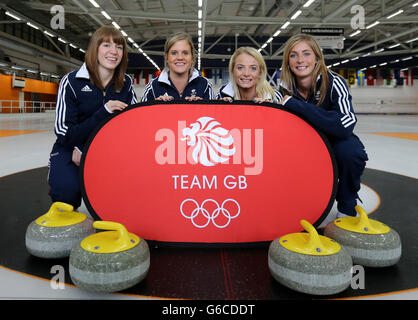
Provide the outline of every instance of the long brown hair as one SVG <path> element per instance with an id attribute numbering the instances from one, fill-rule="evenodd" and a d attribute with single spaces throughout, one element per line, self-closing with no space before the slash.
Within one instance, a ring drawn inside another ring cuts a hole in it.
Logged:
<path id="1" fill-rule="evenodd" d="M 322 79 L 320 87 L 320 98 L 317 105 L 321 105 L 325 98 L 329 84 L 329 79 L 327 71 L 330 71 L 325 64 L 324 57 L 321 49 L 315 38 L 313 36 L 306 34 L 297 34 L 288 39 L 285 45 L 283 56 L 282 68 L 280 77 L 280 81 L 285 84 L 288 90 L 294 95 L 293 89 L 296 85 L 296 81 L 295 77 L 292 72 L 289 65 L 289 58 L 291 51 L 296 44 L 302 41 L 304 41 L 310 46 L 316 57 L 317 62 L 313 71 L 313 92 L 316 92 L 317 88 L 316 87 L 317 80 L 319 75 L 321 75 Z"/>
<path id="2" fill-rule="evenodd" d="M 127 67 L 128 60 L 128 56 L 126 42 L 122 34 L 119 30 L 112 26 L 103 26 L 94 32 L 90 40 L 85 56 L 85 61 L 88 72 L 89 72 L 90 80 L 93 84 L 104 90 L 104 87 L 99 76 L 98 67 L 98 49 L 101 43 L 108 40 L 112 39 L 114 43 L 118 44 L 123 46 L 123 53 L 121 61 L 114 71 L 114 74 L 112 80 L 116 91 L 120 91 L 122 89 L 124 82 L 124 78 Z"/>

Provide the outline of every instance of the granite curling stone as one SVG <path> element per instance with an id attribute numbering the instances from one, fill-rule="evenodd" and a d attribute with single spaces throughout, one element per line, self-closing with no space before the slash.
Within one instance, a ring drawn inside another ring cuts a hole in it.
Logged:
<path id="1" fill-rule="evenodd" d="M 387 267 L 396 264 L 400 259 L 402 251 L 401 244 L 401 240 L 399 234 L 388 226 L 378 221 L 374 220 L 368 218 L 367 214 L 361 206 L 356 206 L 355 208 L 360 217 L 348 217 L 337 219 L 327 225 L 324 231 L 324 235 L 333 239 L 339 243 L 346 249 L 353 259 L 353 263 L 369 267 Z"/>
<path id="2" fill-rule="evenodd" d="M 351 277 L 352 259 L 345 249 L 335 241 L 324 236 L 320 236 L 312 225 L 305 220 L 301 220 L 301 225 L 307 232 L 289 234 L 281 237 L 271 242 L 268 253 L 268 263 L 270 271 L 274 279 L 283 285 L 298 292 L 314 295 L 329 295 L 336 294 L 343 291 L 348 288 L 351 282 Z"/>
<path id="3" fill-rule="evenodd" d="M 87 236 L 95 232 L 92 219 L 88 218 L 82 213 L 73 211 L 73 206 L 69 204 L 61 202 L 54 202 L 47 213 L 32 221 L 27 228 L 25 236 L 25 244 L 29 253 L 40 258 L 63 258 L 69 256 L 73 246 Z"/>
<path id="4" fill-rule="evenodd" d="M 73 248 L 70 255 L 69 264 L 69 270 L 70 276 L 74 284 L 79 287 L 88 291 L 101 292 L 114 292 L 126 289 L 135 285 L 144 279 L 148 272 L 150 264 L 150 255 L 148 245 L 145 240 L 132 233 L 129 233 L 123 225 L 115 222 L 105 221 L 96 221 L 93 225 L 96 229 L 109 230 L 97 233 L 86 238 Z"/>

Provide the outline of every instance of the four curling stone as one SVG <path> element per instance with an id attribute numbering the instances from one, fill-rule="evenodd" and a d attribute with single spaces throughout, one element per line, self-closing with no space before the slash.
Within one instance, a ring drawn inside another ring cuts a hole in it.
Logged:
<path id="1" fill-rule="evenodd" d="M 145 278 L 148 272 L 150 264 L 150 255 L 148 246 L 145 240 L 132 233 L 129 233 L 123 225 L 118 223 L 107 221 L 96 221 L 93 225 L 96 229 L 111 230 L 109 231 L 99 232 L 84 239 L 79 244 L 74 246 L 71 252 L 69 262 L 69 272 L 73 283 L 79 287 L 89 291 L 102 292 L 113 292 L 123 290 L 135 285 Z"/>
<path id="2" fill-rule="evenodd" d="M 87 236 L 95 232 L 93 225 L 93 221 L 81 213 L 73 211 L 73 206 L 62 202 L 54 202 L 51 206 L 48 212 L 29 224 L 26 231 L 25 240 L 26 247 L 30 254 L 42 258 L 61 258 L 68 257 L 73 246 Z"/>
<path id="3" fill-rule="evenodd" d="M 351 282 L 351 277 L 352 259 L 345 249 L 332 239 L 319 235 L 313 226 L 305 220 L 301 220 L 301 225 L 309 233 L 297 233 L 289 234 L 272 241 L 269 248 L 268 255 L 268 263 L 272 276 L 280 283 L 294 290 L 305 293 L 315 295 L 329 295 L 338 293 L 348 288 Z"/>
<path id="4" fill-rule="evenodd" d="M 353 263 L 369 267 L 385 267 L 395 265 L 399 260 L 402 252 L 400 235 L 397 232 L 381 222 L 375 220 L 369 219 L 364 209 L 360 206 L 356 206 L 355 208 L 360 217 L 349 217 L 341 218 L 329 223 L 325 228 L 324 235 L 333 239 L 342 245 L 349 253 L 353 259 Z"/>

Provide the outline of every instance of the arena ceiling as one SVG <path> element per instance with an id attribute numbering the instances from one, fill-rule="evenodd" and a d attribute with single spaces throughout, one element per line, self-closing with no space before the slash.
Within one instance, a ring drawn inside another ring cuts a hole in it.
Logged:
<path id="1" fill-rule="evenodd" d="M 55 0 L 37 0 L 33 1 L 1 0 L 0 5 L 0 47 L 12 44 L 22 49 L 28 47 L 42 55 L 52 55 L 58 63 L 75 66 L 81 64 L 90 35 L 100 26 L 113 23 L 125 32 L 130 52 L 129 68 L 155 69 L 163 67 L 163 48 L 166 37 L 177 31 L 184 31 L 192 35 L 199 54 L 201 68 L 219 68 L 227 66 L 230 56 L 239 46 L 253 46 L 260 50 L 270 68 L 280 68 L 284 44 L 291 35 L 301 32 L 301 28 L 312 28 L 343 29 L 343 48 L 324 49 L 327 65 L 342 68 L 366 68 L 375 66 L 385 68 L 415 68 L 418 64 L 418 0 L 243 0 Z"/>

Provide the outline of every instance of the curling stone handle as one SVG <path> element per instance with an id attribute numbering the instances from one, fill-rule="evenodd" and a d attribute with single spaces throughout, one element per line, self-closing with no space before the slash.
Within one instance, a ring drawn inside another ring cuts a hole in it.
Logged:
<path id="1" fill-rule="evenodd" d="M 116 241 L 120 242 L 121 243 L 127 243 L 131 240 L 129 240 L 129 235 L 127 230 L 122 224 L 110 221 L 96 221 L 93 223 L 93 227 L 97 229 L 113 231 L 117 231 L 118 236 Z"/>
<path id="2" fill-rule="evenodd" d="M 355 209 L 359 215 L 359 220 L 357 224 L 361 229 L 368 228 L 368 230 L 372 230 L 374 229 L 370 223 L 368 216 L 364 209 L 361 206 L 357 205 L 356 204 Z"/>
<path id="3" fill-rule="evenodd" d="M 47 216 L 51 217 L 57 215 L 62 211 L 67 212 L 72 212 L 74 208 L 72 205 L 62 202 L 54 202 L 51 206 L 46 215 Z"/>
<path id="4" fill-rule="evenodd" d="M 318 248 L 322 250 L 324 250 L 325 249 L 323 244 L 319 236 L 317 231 L 309 222 L 305 220 L 301 220 L 300 223 L 305 230 L 309 233 L 309 238 L 308 242 L 307 247 L 314 249 Z"/>

